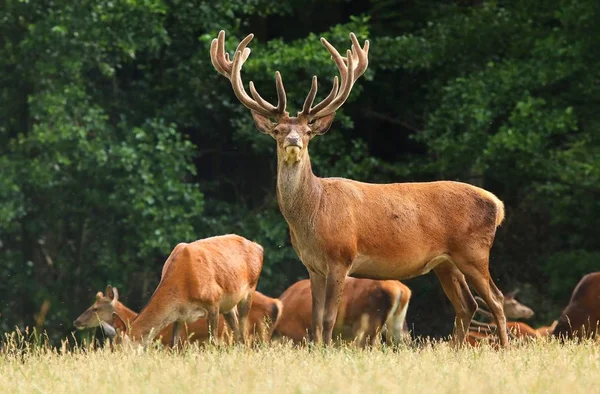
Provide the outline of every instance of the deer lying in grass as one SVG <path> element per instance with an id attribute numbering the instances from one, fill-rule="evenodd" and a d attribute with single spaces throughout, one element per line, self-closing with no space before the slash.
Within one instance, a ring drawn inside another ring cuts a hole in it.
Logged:
<path id="1" fill-rule="evenodd" d="M 277 107 L 262 98 L 250 81 L 250 95 L 245 91 L 240 70 L 250 54 L 249 43 L 253 37 L 252 33 L 240 42 L 231 61 L 225 50 L 225 34 L 223 30 L 212 42 L 210 52 L 212 63 L 216 70 L 230 81 L 235 95 L 251 112 L 258 130 L 273 137 L 277 144 L 277 196 L 280 209 L 289 226 L 292 245 L 310 274 L 313 312 L 311 333 L 315 342 L 330 343 L 346 277 L 401 280 L 434 271 L 456 312 L 454 339 L 456 344 L 462 344 L 477 305 L 467 284 L 466 278 L 489 306 L 499 327 L 498 333 L 503 347 L 508 345 L 502 293 L 493 282 L 489 270 L 489 256 L 497 228 L 504 220 L 504 205 L 498 198 L 486 190 L 465 183 L 446 181 L 416 183 L 370 184 L 342 178 L 319 178 L 313 174 L 308 149 L 309 142 L 315 137 L 328 131 L 338 110 L 349 96 L 354 83 L 367 70 L 369 41 L 362 48 L 354 34 L 350 34 L 352 47 L 343 58 L 325 38 L 321 39 L 340 72 L 341 82 L 335 76 L 332 90 L 320 103 L 313 105 L 317 92 L 317 77 L 313 76 L 311 88 L 301 110 L 295 118 L 285 111 L 287 100 L 280 72 L 276 72 Z"/>
<path id="2" fill-rule="evenodd" d="M 127 324 L 126 318 L 117 313 L 113 315 L 113 325 L 124 334 L 127 339 L 137 343 L 147 344 L 169 324 L 173 323 L 173 344 L 177 343 L 182 323 L 192 323 L 206 316 L 208 329 L 214 342 L 219 342 L 219 314 L 223 313 L 226 322 L 232 330 L 237 341 L 246 339 L 246 324 L 256 286 L 263 265 L 263 247 L 235 234 L 207 238 L 190 243 L 181 243 L 176 246 L 167 260 L 163 268 L 160 282 L 147 304 L 137 316 Z"/>
<path id="3" fill-rule="evenodd" d="M 518 339 L 530 339 L 548 336 L 556 324 L 556 320 L 552 325 L 540 327 L 536 329 L 523 322 L 515 321 L 507 321 L 507 327 L 509 335 L 513 338 Z M 515 296 L 518 291 L 517 289 L 505 296 L 504 310 L 507 318 L 512 319 L 531 318 L 534 314 L 533 310 L 516 300 Z M 492 334 L 496 333 L 497 327 L 494 323 L 489 323 L 473 320 L 469 328 L 468 339 L 469 343 L 475 344 L 484 339 L 488 340 Z M 487 308 L 487 304 L 479 297 L 475 297 L 480 306 L 476 311 L 489 318 L 493 317 L 488 311 L 481 308 Z"/>
<path id="4" fill-rule="evenodd" d="M 562 313 L 552 334 L 562 339 L 575 339 L 593 338 L 600 339 L 600 272 L 594 272 L 586 275 L 581 279 L 573 291 L 569 303 Z"/>
<path id="5" fill-rule="evenodd" d="M 411 290 L 399 281 L 391 280 L 382 281 L 366 279 L 346 278 L 346 282 L 343 296 L 338 312 L 334 334 L 347 341 L 355 341 L 360 347 L 368 344 L 377 345 L 380 333 L 384 331 L 386 343 L 390 344 L 400 342 L 408 333 L 403 332 L 408 307 L 411 296 Z M 312 312 L 310 280 L 302 280 L 290 286 L 279 298 L 284 307 L 282 316 L 273 330 L 273 336 L 289 338 L 296 343 L 304 342 L 311 326 Z"/>
<path id="6" fill-rule="evenodd" d="M 138 314 L 120 302 L 117 288 L 108 285 L 104 293 L 98 292 L 94 303 L 73 322 L 74 326 L 78 329 L 87 329 L 102 326 L 103 330 L 109 337 L 113 337 L 117 334 L 113 327 L 113 314 L 119 315 L 128 326 L 136 318 Z M 256 290 L 252 297 L 252 303 L 248 319 L 249 333 L 250 338 L 264 341 L 270 339 L 270 333 L 268 326 L 273 326 L 281 315 L 282 305 L 279 300 L 266 296 Z M 202 342 L 209 340 L 209 333 L 206 318 L 203 317 L 194 322 L 184 324 L 180 336 L 183 342 L 188 341 L 193 342 L 197 341 Z M 173 338 L 173 324 L 169 324 L 157 335 L 164 346 L 171 346 Z M 231 331 L 225 323 L 223 317 L 219 315 L 218 331 L 220 341 L 227 341 L 231 336 Z"/>

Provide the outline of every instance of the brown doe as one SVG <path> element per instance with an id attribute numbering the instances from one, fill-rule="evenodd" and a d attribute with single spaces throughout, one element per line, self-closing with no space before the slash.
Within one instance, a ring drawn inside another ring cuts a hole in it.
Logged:
<path id="1" fill-rule="evenodd" d="M 518 301 L 515 297 L 519 290 L 515 290 L 505 294 L 503 306 L 504 312 L 507 319 L 529 319 L 535 315 L 534 311 L 532 309 Z M 493 319 L 493 315 L 489 312 L 489 308 L 485 302 L 481 297 L 477 296 L 474 298 L 478 304 L 476 312 L 480 313 L 487 318 Z M 472 319 L 472 325 L 483 326 L 489 325 L 490 324 Z"/>
<path id="2" fill-rule="evenodd" d="M 72 323 L 78 330 L 93 328 L 101 326 L 108 336 L 115 336 L 113 317 L 115 313 L 119 315 L 127 325 L 135 319 L 138 314 L 129 308 L 120 301 L 117 288 L 109 285 L 104 292 L 97 292 L 95 302 Z M 274 326 L 281 315 L 282 309 L 281 301 L 267 296 L 255 290 L 252 299 L 252 303 L 249 314 L 248 321 L 249 334 L 252 339 L 259 341 L 268 340 L 270 332 L 268 326 Z M 210 339 L 206 318 L 202 317 L 195 322 L 183 324 L 180 335 L 183 342 L 188 341 L 192 342 L 197 341 L 204 342 Z M 164 346 L 172 346 L 174 324 L 170 324 L 157 335 Z M 231 331 L 225 323 L 223 317 L 219 315 L 218 331 L 220 340 L 225 341 L 231 336 Z"/>
<path id="3" fill-rule="evenodd" d="M 553 322 L 552 325 L 534 328 L 524 322 L 516 321 L 507 321 L 507 329 L 510 336 L 516 339 L 534 339 L 549 336 L 556 325 L 557 321 Z M 518 301 L 515 297 L 518 292 L 518 289 L 505 294 L 504 307 L 505 314 L 508 319 L 529 319 L 535 314 L 532 309 Z M 482 339 L 489 339 L 491 335 L 495 333 L 497 326 L 493 323 L 489 323 L 473 320 L 469 329 L 469 336 L 468 341 L 472 344 L 477 343 Z M 489 318 L 493 317 L 487 310 L 487 304 L 479 297 L 474 297 L 480 306 L 476 311 Z"/>
<path id="4" fill-rule="evenodd" d="M 508 345 L 502 293 L 493 282 L 489 270 L 489 256 L 497 228 L 504 219 L 504 204 L 489 191 L 464 183 L 447 181 L 415 183 L 371 184 L 340 178 L 320 178 L 313 174 L 308 149 L 309 141 L 315 136 L 324 134 L 330 127 L 337 111 L 347 99 L 355 82 L 367 69 L 369 41 L 361 47 L 355 35 L 351 33 L 352 48 L 343 58 L 326 39 L 320 38 L 338 68 L 341 78 L 334 77 L 332 90 L 320 103 L 313 105 L 317 92 L 317 77 L 313 76 L 311 88 L 301 110 L 296 117 L 290 117 L 286 109 L 286 96 L 280 72 L 276 72 L 277 107 L 260 97 L 251 81 L 249 96 L 242 83 L 241 69 L 250 54 L 249 43 L 253 37 L 251 33 L 238 44 L 232 61 L 225 51 L 225 34 L 223 30 L 212 42 L 210 51 L 212 63 L 216 70 L 230 81 L 235 95 L 251 112 L 258 129 L 276 139 L 278 168 L 277 181 L 277 196 L 280 209 L 289 226 L 292 245 L 309 272 L 312 292 L 312 335 L 315 342 L 330 343 L 346 276 L 376 279 L 407 279 L 434 270 L 456 312 L 454 339 L 456 344 L 462 344 L 477 305 L 464 277 L 488 303 L 500 329 L 498 333 L 503 347 Z"/>
<path id="5" fill-rule="evenodd" d="M 134 342 L 147 344 L 168 325 L 174 322 L 173 335 L 173 344 L 177 343 L 182 323 L 192 323 L 206 315 L 208 329 L 214 342 L 219 343 L 219 314 L 223 313 L 226 322 L 232 330 L 237 341 L 246 339 L 246 324 L 250 310 L 253 296 L 263 264 L 263 248 L 258 244 L 236 235 L 230 234 L 208 238 L 189 243 L 180 243 L 172 251 L 163 268 L 160 282 L 147 304 L 137 316 L 128 325 L 124 318 L 117 313 L 113 316 L 114 326 Z"/>
<path id="6" fill-rule="evenodd" d="M 381 280 L 357 279 L 348 277 L 346 282 L 335 325 L 334 334 L 346 341 L 355 341 L 360 346 L 370 345 L 375 346 L 379 341 L 379 334 L 383 332 L 386 344 L 400 343 L 408 334 L 403 331 L 405 324 L 407 311 L 411 296 L 411 290 L 401 282 L 394 280 Z M 283 314 L 274 329 L 273 335 L 277 337 L 289 338 L 296 343 L 301 343 L 306 339 L 311 326 L 312 314 L 311 287 L 309 280 L 302 280 L 295 283 L 283 292 L 279 299 L 283 305 Z"/>

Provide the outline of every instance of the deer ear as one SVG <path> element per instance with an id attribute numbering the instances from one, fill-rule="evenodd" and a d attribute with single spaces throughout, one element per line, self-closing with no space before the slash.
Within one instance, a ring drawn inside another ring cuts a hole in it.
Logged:
<path id="1" fill-rule="evenodd" d="M 119 295 L 118 290 L 115 286 L 113 289 L 113 297 L 111 303 L 111 304 L 115 305 L 113 304 L 118 301 Z"/>
<path id="2" fill-rule="evenodd" d="M 254 111 L 251 111 L 252 116 L 255 122 L 255 124 L 258 130 L 265 134 L 271 134 L 275 126 L 275 125 L 269 118 L 262 115 Z"/>
<path id="3" fill-rule="evenodd" d="M 113 312 L 113 322 L 112 326 L 116 329 L 122 331 L 120 332 L 126 333 L 127 331 L 127 326 L 126 324 L 117 313 Z"/>
<path id="4" fill-rule="evenodd" d="M 316 135 L 322 135 L 328 131 L 335 117 L 335 112 L 325 116 L 321 118 L 317 119 L 311 124 L 309 125 L 313 134 Z"/>
<path id="5" fill-rule="evenodd" d="M 514 289 L 514 290 L 509 292 L 504 295 L 505 298 L 510 299 L 514 299 L 516 295 L 519 291 L 519 289 Z"/>

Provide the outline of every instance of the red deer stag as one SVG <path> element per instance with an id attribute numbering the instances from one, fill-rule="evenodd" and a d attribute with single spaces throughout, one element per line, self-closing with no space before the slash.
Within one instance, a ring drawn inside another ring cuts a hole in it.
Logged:
<path id="1" fill-rule="evenodd" d="M 576 286 L 573 292 L 569 303 L 562 313 L 552 334 L 562 339 L 567 339 L 600 338 L 600 272 L 596 272 L 585 275 Z"/>
<path id="2" fill-rule="evenodd" d="M 367 344 L 366 339 L 370 337 L 370 344 L 375 346 L 379 339 L 378 335 L 383 329 L 385 324 L 385 339 L 388 344 L 400 342 L 404 335 L 403 331 L 408 307 L 411 295 L 411 290 L 399 281 L 389 280 L 384 281 L 365 279 L 346 278 L 346 282 L 336 321 L 334 332 L 335 336 L 340 336 L 345 340 L 351 341 L 357 340 L 358 345 L 363 346 Z M 283 305 L 283 314 L 274 329 L 273 336 L 289 338 L 296 343 L 302 342 L 306 337 L 311 326 L 312 316 L 311 286 L 309 280 L 301 280 L 288 288 L 279 298 Z M 366 324 L 362 317 L 366 316 Z"/>
<path id="3" fill-rule="evenodd" d="M 119 301 L 117 288 L 108 285 L 104 293 L 98 292 L 94 303 L 76 319 L 73 323 L 76 328 L 81 330 L 102 326 L 103 330 L 110 336 L 115 336 L 113 325 L 113 314 L 119 315 L 127 325 L 139 315 Z M 256 290 L 252 297 L 252 303 L 248 319 L 249 332 L 251 337 L 261 340 L 269 339 L 266 321 L 270 320 L 272 326 L 277 323 L 277 319 L 281 316 L 282 305 L 279 300 L 266 296 Z M 209 333 L 206 318 L 201 318 L 195 322 L 183 325 L 181 333 L 182 340 L 199 341 L 208 341 Z M 158 335 L 163 345 L 168 346 L 172 345 L 173 324 L 169 324 Z M 219 316 L 219 340 L 225 340 L 231 333 L 222 316 Z"/>
<path id="4" fill-rule="evenodd" d="M 251 112 L 258 129 L 276 139 L 278 164 L 277 195 L 280 209 L 289 226 L 292 245 L 310 274 L 313 308 L 312 333 L 315 343 L 330 343 L 346 276 L 376 279 L 407 279 L 434 270 L 456 312 L 454 340 L 457 345 L 462 343 L 477 305 L 466 282 L 465 277 L 489 305 L 499 327 L 499 335 L 503 347 L 508 345 L 502 293 L 493 282 L 489 270 L 489 255 L 496 231 L 504 217 L 503 203 L 489 191 L 464 183 L 448 181 L 416 183 L 370 184 L 342 178 L 320 178 L 313 174 L 308 149 L 309 141 L 314 137 L 325 133 L 330 127 L 337 111 L 347 99 L 355 82 L 367 69 L 369 41 L 362 47 L 351 32 L 352 49 L 343 58 L 325 38 L 320 39 L 333 58 L 341 77 L 339 85 L 335 76 L 332 90 L 321 102 L 313 106 L 317 91 L 317 77 L 313 76 L 311 88 L 301 110 L 296 117 L 290 117 L 286 109 L 286 96 L 280 72 L 276 72 L 277 106 L 273 106 L 260 96 L 251 81 L 249 96 L 242 83 L 241 68 L 251 52 L 247 46 L 254 36 L 249 34 L 238 46 L 232 60 L 225 51 L 225 35 L 222 30 L 212 42 L 210 51 L 213 67 L 230 81 L 235 95 Z"/>
<path id="5" fill-rule="evenodd" d="M 193 323 L 206 315 L 208 328 L 214 342 L 219 342 L 219 314 L 222 312 L 237 341 L 246 338 L 246 323 L 251 306 L 252 299 L 263 264 L 263 248 L 258 244 L 236 235 L 231 234 L 203 239 L 190 243 L 181 243 L 176 246 L 164 265 L 160 281 L 149 301 L 137 317 L 127 325 L 122 315 L 115 314 L 113 320 L 114 325 L 133 341 L 145 343 L 149 342 L 168 325 L 174 322 L 172 343 L 176 343 L 183 322 Z"/>

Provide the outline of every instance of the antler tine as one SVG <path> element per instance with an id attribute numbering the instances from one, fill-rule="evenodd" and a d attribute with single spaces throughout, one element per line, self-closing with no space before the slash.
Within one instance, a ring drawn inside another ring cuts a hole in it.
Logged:
<path id="1" fill-rule="evenodd" d="M 323 108 L 331 102 L 335 97 L 338 91 L 338 77 L 336 76 L 334 77 L 332 89 L 326 98 L 324 99 L 314 107 L 311 108 L 317 93 L 317 77 L 313 75 L 312 85 L 308 95 L 303 106 L 301 114 L 306 115 L 316 112 Z"/>
<path id="2" fill-rule="evenodd" d="M 269 103 L 260 96 L 256 90 L 252 81 L 250 83 L 251 98 L 245 91 L 241 77 L 241 69 L 244 63 L 250 55 L 251 51 L 247 46 L 254 36 L 250 34 L 243 39 L 237 47 L 232 61 L 230 61 L 228 53 L 225 52 L 225 32 L 221 29 L 217 38 L 212 40 L 210 51 L 212 64 L 218 72 L 230 80 L 235 95 L 242 104 L 251 110 L 267 117 L 276 117 L 285 113 L 286 103 L 286 98 L 282 80 L 278 71 L 276 74 L 276 85 L 278 97 L 278 105 L 276 107 Z"/>
<path id="3" fill-rule="evenodd" d="M 221 40 L 222 32 L 224 36 L 224 31 L 220 31 L 218 38 L 213 39 L 211 43 L 210 53 L 211 55 L 211 62 L 213 66 L 219 73 L 228 78 L 230 77 L 226 70 L 222 67 L 221 63 L 225 63 L 225 64 L 229 63 L 229 57 L 227 53 L 225 53 L 225 62 L 220 62 L 220 53 L 219 48 L 219 44 Z"/>
<path id="4" fill-rule="evenodd" d="M 327 49 L 335 63 L 340 73 L 341 82 L 339 90 L 336 88 L 331 92 L 336 91 L 316 106 L 312 108 L 304 108 L 302 113 L 314 117 L 321 117 L 335 112 L 347 99 L 350 93 L 354 83 L 365 71 L 368 65 L 368 56 L 369 44 L 368 39 L 365 43 L 364 48 L 361 48 L 355 35 L 351 32 L 350 37 L 352 41 L 352 50 L 347 50 L 346 57 L 342 57 L 339 53 L 325 38 L 321 38 L 321 42 Z"/>
<path id="5" fill-rule="evenodd" d="M 259 105 L 270 111 L 275 113 L 282 114 L 286 110 L 287 101 L 281 75 L 279 71 L 276 71 L 276 87 L 278 98 L 278 103 L 277 108 L 262 98 L 255 88 L 253 81 L 249 81 L 250 92 L 255 101 L 257 101 Z"/>
<path id="6" fill-rule="evenodd" d="M 354 80 L 358 79 L 366 70 L 368 66 L 368 55 L 370 44 L 369 40 L 366 40 L 363 48 L 361 48 L 359 43 L 354 33 L 350 33 L 350 37 L 353 43 L 351 47 L 355 62 L 356 66 L 354 73 Z"/>
<path id="7" fill-rule="evenodd" d="M 308 114 L 310 111 L 312 105 L 316 96 L 318 87 L 317 79 L 317 75 L 313 76 L 312 81 L 311 88 L 305 100 L 302 111 L 303 114 Z"/>
<path id="8" fill-rule="evenodd" d="M 225 52 L 225 33 L 223 29 L 218 33 L 218 37 L 212 40 L 211 45 L 211 61 L 213 65 L 221 74 L 230 79 L 232 70 L 232 62 L 229 58 L 229 54 Z M 253 34 L 248 34 L 239 44 L 236 51 L 243 51 L 244 56 L 243 61 L 246 60 L 250 53 L 250 49 L 245 50 L 247 46 L 254 36 Z"/>
<path id="9" fill-rule="evenodd" d="M 339 81 L 337 76 L 334 76 L 333 84 L 332 89 L 327 97 L 324 99 L 314 107 L 310 109 L 307 113 L 308 114 L 312 113 L 316 113 L 323 108 L 324 108 L 335 98 L 338 91 Z"/>

